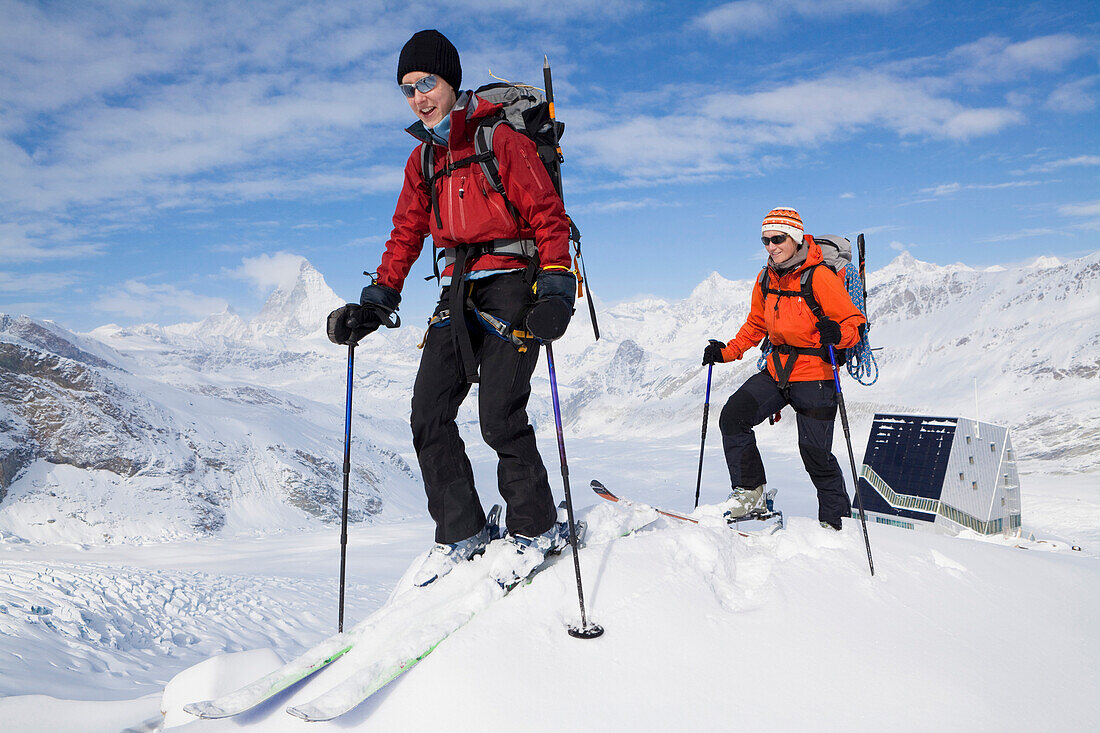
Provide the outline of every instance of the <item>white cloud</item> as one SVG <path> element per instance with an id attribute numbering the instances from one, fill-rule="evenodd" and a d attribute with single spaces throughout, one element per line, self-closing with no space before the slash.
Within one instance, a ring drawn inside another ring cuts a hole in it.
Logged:
<path id="1" fill-rule="evenodd" d="M 747 131 L 758 141 L 766 143 L 811 144 L 864 127 L 883 127 L 904 136 L 917 135 L 962 139 L 994 132 L 1023 120 L 1020 112 L 1006 108 L 969 108 L 938 93 L 934 80 L 901 78 L 884 72 L 862 70 L 844 74 L 835 74 L 791 83 L 755 93 L 715 93 L 704 101 L 704 111 L 716 118 L 753 123 Z"/>
<path id="2" fill-rule="evenodd" d="M 1100 80 L 1100 76 L 1091 76 L 1086 78 L 1073 81 L 1061 85 L 1051 92 L 1046 101 L 1044 107 L 1058 112 L 1081 113 L 1093 110 L 1097 105 L 1097 100 L 1094 88 Z"/>
<path id="3" fill-rule="evenodd" d="M 1029 187 L 1043 184 L 1043 181 L 1026 180 L 1028 181 L 1015 181 L 992 184 L 968 184 L 964 185 L 957 182 L 921 189 L 919 193 L 935 196 L 948 196 L 966 190 L 996 190 Z"/>
<path id="4" fill-rule="evenodd" d="M 268 293 L 277 288 L 292 286 L 297 279 L 302 265 L 307 261 L 304 257 L 285 252 L 280 252 L 275 254 L 262 254 L 256 257 L 243 259 L 241 265 L 234 270 L 226 271 L 229 276 L 250 282 L 258 293 Z"/>
<path id="5" fill-rule="evenodd" d="M 758 35 L 776 26 L 783 14 L 783 3 L 768 3 L 751 0 L 738 0 L 717 7 L 697 17 L 692 21 L 692 25 L 715 35 L 729 34 L 734 35 Z"/>
<path id="6" fill-rule="evenodd" d="M 647 209 L 680 206 L 679 202 L 670 201 L 666 199 L 660 199 L 652 197 L 632 198 L 607 201 L 599 200 L 584 204 L 569 207 L 570 213 L 603 214 L 612 214 Z"/>
<path id="7" fill-rule="evenodd" d="M 1071 61 L 1088 52 L 1089 45 L 1082 39 L 1067 32 L 1015 42 L 1001 36 L 991 35 L 957 48 L 948 55 L 948 60 L 960 63 L 962 67 L 958 74 L 964 80 L 970 83 L 983 83 L 1013 80 L 1033 72 L 1051 72 L 1060 71 Z"/>
<path id="8" fill-rule="evenodd" d="M 897 230 L 899 226 L 895 224 L 889 225 L 880 225 L 871 227 L 867 227 L 861 230 L 867 236 L 871 236 L 879 233 Z"/>
<path id="9" fill-rule="evenodd" d="M 1048 228 L 1029 228 L 1013 232 L 993 236 L 978 240 L 979 241 L 985 243 L 1003 242 L 1038 237 L 1046 237 L 1055 236 L 1062 237 L 1066 236 L 1066 232 Z"/>
<path id="10" fill-rule="evenodd" d="M 625 120 L 598 112 L 575 110 L 570 119 L 569 147 L 572 160 L 581 161 L 586 168 L 597 168 L 623 179 L 627 184 L 660 181 L 696 181 L 734 172 L 749 150 L 748 146 L 734 141 L 738 137 L 729 135 L 720 121 L 701 116 L 677 115 L 636 115 Z"/>
<path id="11" fill-rule="evenodd" d="M 70 288 L 78 282 L 79 278 L 71 273 L 22 273 L 0 272 L 0 292 L 7 293 L 43 293 Z"/>
<path id="12" fill-rule="evenodd" d="M 921 188 L 920 193 L 930 194 L 934 196 L 940 196 L 951 195 L 963 189 L 962 184 L 956 182 L 947 184 L 943 184 L 933 187 L 922 189 Z"/>
<path id="13" fill-rule="evenodd" d="M 43 221 L 31 224 L 19 224 L 7 222 L 0 222 L 0 261 L 8 263 L 78 258 L 101 254 L 105 248 L 103 244 L 83 241 L 79 241 L 77 232 L 73 228 L 50 221 Z"/>
<path id="14" fill-rule="evenodd" d="M 734 92 L 682 88 L 660 108 L 678 110 L 672 114 L 635 114 L 625 118 L 601 110 L 631 106 L 619 100 L 604 101 L 600 111 L 571 108 L 569 142 L 572 158 L 593 169 L 616 176 L 623 185 L 704 180 L 733 175 L 755 175 L 760 169 L 769 148 L 811 149 L 829 141 L 850 137 L 867 131 L 886 130 L 902 137 L 960 140 L 991 134 L 1024 121 L 1022 113 L 1010 108 L 972 108 L 948 98 L 941 78 L 903 78 L 884 71 L 858 70 L 773 85 L 762 91 Z M 786 164 L 797 162 L 798 156 L 784 155 Z M 679 110 L 698 110 L 694 115 Z"/>
<path id="15" fill-rule="evenodd" d="M 1083 217 L 1100 216 L 1100 199 L 1096 200 L 1062 205 L 1057 208 L 1060 215 L 1067 216 L 1076 216 Z"/>
<path id="16" fill-rule="evenodd" d="M 1051 172 L 1069 167 L 1086 166 L 1100 166 L 1100 155 L 1084 155 L 1065 158 L 1037 165 L 1030 168 L 1027 172 Z"/>
<path id="17" fill-rule="evenodd" d="M 182 314 L 187 317 L 201 317 L 224 310 L 228 304 L 224 299 L 199 295 L 189 290 L 181 289 L 165 284 L 149 284 L 136 279 L 131 279 L 98 297 L 93 305 L 96 310 L 142 320 L 143 322 L 154 321 L 160 316 Z"/>
<path id="18" fill-rule="evenodd" d="M 761 35 L 776 28 L 784 21 L 791 18 L 830 18 L 869 13 L 886 14 L 907 5 L 917 4 L 908 0 L 737 0 L 719 6 L 697 16 L 690 21 L 690 26 L 715 35 L 742 36 Z"/>

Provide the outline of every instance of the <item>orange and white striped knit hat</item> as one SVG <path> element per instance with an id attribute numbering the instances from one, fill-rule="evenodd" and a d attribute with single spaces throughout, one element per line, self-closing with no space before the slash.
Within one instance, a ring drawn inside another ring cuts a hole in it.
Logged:
<path id="1" fill-rule="evenodd" d="M 763 221 L 761 232 L 770 230 L 782 232 L 788 234 L 798 243 L 802 245 L 804 232 L 803 223 L 799 214 L 795 209 L 786 207 L 778 207 L 769 212 Z"/>

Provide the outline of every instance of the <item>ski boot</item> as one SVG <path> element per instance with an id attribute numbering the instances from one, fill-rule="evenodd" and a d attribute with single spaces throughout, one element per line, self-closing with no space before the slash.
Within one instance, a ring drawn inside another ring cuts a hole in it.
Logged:
<path id="1" fill-rule="evenodd" d="M 782 512 L 774 508 L 774 499 L 777 489 L 763 491 L 763 501 L 740 516 L 731 516 L 728 511 L 725 515 L 727 522 L 732 525 L 745 521 L 757 521 L 776 520 L 776 529 L 781 529 L 785 526 Z"/>
<path id="2" fill-rule="evenodd" d="M 759 514 L 767 511 L 765 491 L 765 486 L 761 485 L 754 488 L 742 487 L 735 487 L 726 501 L 727 507 L 723 515 L 727 522 L 745 518 L 754 513 Z"/>
<path id="3" fill-rule="evenodd" d="M 542 564 L 548 556 L 558 554 L 570 544 L 570 530 L 563 503 L 559 508 L 557 520 L 548 531 L 535 537 L 509 532 L 505 535 L 504 546 L 494 560 L 488 574 L 503 588 L 509 591 L 524 580 Z M 587 526 L 582 522 L 576 522 L 575 526 L 579 544 Z"/>
<path id="4" fill-rule="evenodd" d="M 489 542 L 500 537 L 499 520 L 501 509 L 500 505 L 495 505 L 490 511 L 485 525 L 477 534 L 455 543 L 437 543 L 431 550 L 414 577 L 413 584 L 418 587 L 424 587 L 434 582 L 448 573 L 459 563 L 483 554 Z"/>

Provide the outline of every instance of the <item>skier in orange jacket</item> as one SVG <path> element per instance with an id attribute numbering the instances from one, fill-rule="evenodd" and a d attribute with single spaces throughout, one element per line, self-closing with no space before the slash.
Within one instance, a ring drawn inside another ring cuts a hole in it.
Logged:
<path id="1" fill-rule="evenodd" d="M 824 264 L 821 249 L 804 230 L 800 215 L 792 208 L 774 208 L 763 220 L 761 238 L 770 258 L 753 289 L 750 313 L 735 337 L 727 343 L 712 339 L 703 352 L 703 365 L 736 361 L 767 336 L 773 345 L 766 369 L 749 378 L 726 402 L 719 421 L 732 490 L 729 500 L 729 516 L 742 517 L 764 506 L 766 477 L 753 428 L 789 404 L 795 409 L 800 454 L 818 494 L 820 523 L 840 530 L 842 517 L 851 517 L 851 504 L 845 489 L 841 469 L 831 450 L 833 427 L 838 404 L 828 347 L 845 348 L 857 344 L 865 318 L 852 302 L 840 277 Z M 802 295 L 802 285 L 807 279 L 819 313 Z"/>

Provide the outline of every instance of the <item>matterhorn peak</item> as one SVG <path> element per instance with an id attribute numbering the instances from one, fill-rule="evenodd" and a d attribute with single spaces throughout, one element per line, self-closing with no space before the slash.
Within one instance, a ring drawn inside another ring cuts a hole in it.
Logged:
<path id="1" fill-rule="evenodd" d="M 319 271 L 303 258 L 296 277 L 293 281 L 278 287 L 271 293 L 257 317 L 252 322 L 253 329 L 258 334 L 286 337 L 303 337 L 325 328 L 326 315 L 344 303 L 327 284 Z"/>

